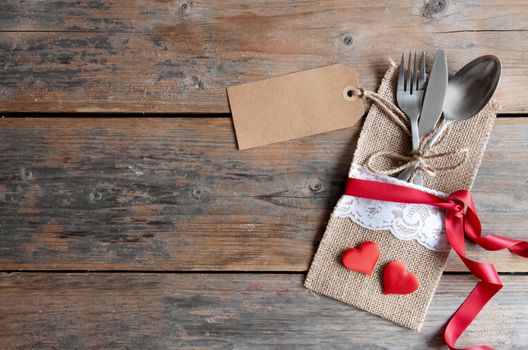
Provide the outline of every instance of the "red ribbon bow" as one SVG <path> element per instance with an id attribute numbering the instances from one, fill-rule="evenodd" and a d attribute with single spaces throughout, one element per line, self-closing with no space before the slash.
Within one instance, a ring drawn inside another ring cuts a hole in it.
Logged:
<path id="1" fill-rule="evenodd" d="M 465 236 L 486 250 L 494 251 L 508 249 L 514 254 L 524 257 L 528 257 L 528 242 L 508 238 L 492 234 L 481 236 L 481 225 L 469 191 L 461 190 L 453 192 L 446 199 L 420 190 L 398 185 L 361 179 L 349 178 L 346 185 L 345 194 L 352 196 L 384 201 L 431 205 L 445 210 L 444 222 L 446 235 L 451 246 L 472 274 L 481 280 L 447 323 L 444 333 L 444 339 L 449 348 L 455 350 L 455 343 L 461 335 L 491 298 L 503 287 L 499 276 L 493 264 L 474 261 L 468 258 L 465 249 Z M 488 346 L 475 346 L 464 350 L 493 350 Z"/>

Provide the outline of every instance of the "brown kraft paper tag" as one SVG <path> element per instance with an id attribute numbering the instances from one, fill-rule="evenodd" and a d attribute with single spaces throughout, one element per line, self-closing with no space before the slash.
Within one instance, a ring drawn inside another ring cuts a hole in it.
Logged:
<path id="1" fill-rule="evenodd" d="M 245 149 L 307 136 L 353 126 L 365 113 L 362 98 L 347 96 L 349 86 L 358 87 L 357 75 L 353 69 L 340 64 L 330 66 L 299 72 L 278 77 L 231 87 L 227 89 L 239 149 Z"/>

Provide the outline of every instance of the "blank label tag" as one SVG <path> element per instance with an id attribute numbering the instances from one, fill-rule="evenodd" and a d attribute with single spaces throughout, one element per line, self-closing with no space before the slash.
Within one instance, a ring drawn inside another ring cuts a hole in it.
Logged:
<path id="1" fill-rule="evenodd" d="M 336 64 L 329 66 L 305 71 L 260 81 L 229 87 L 227 91 L 234 123 L 239 149 L 244 149 L 349 127 L 353 126 L 361 117 L 364 113 L 364 107 L 361 98 L 347 96 L 348 86 L 358 87 L 357 75 L 354 70 L 341 64 Z"/>

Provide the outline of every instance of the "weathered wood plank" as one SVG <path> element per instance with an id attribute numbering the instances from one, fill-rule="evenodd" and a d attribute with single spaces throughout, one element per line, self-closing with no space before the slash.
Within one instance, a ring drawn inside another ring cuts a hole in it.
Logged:
<path id="1" fill-rule="evenodd" d="M 364 2 L 336 1 L 213 1 L 117 1 L 83 0 L 73 1 L 5 0 L 0 3 L 0 111 L 113 112 L 204 112 L 217 113 L 229 111 L 225 90 L 227 86 L 339 62 L 356 67 L 363 86 L 374 89 L 388 65 L 388 57 L 398 58 L 402 51 L 427 49 L 431 58 L 435 47 L 446 48 L 452 69 L 460 67 L 470 59 L 483 54 L 494 53 L 503 60 L 503 76 L 496 95 L 504 107 L 503 112 L 527 112 L 528 106 L 524 93 L 528 88 L 527 32 L 528 6 L 521 0 L 467 2 L 463 1 L 425 1 L 420 0 L 392 1 L 380 0 Z"/>
<path id="2" fill-rule="evenodd" d="M 337 301 L 311 293 L 302 286 L 303 274 L 133 274 L 90 273 L 80 274 L 48 273 L 13 273 L 0 275 L 0 311 L 1 323 L 0 342 L 8 349 L 49 348 L 58 349 L 113 348 L 170 349 L 248 349 L 263 348 L 352 349 L 444 349 L 442 326 L 474 286 L 475 280 L 468 276 L 444 276 L 431 306 L 422 333 L 407 330 L 387 321 Z M 460 341 L 461 346 L 489 344 L 499 349 L 523 348 L 528 341 L 528 308 L 524 307 L 528 294 L 528 276 L 504 276 L 505 288 L 484 310 Z"/>
<path id="3" fill-rule="evenodd" d="M 227 118 L 123 119 L 11 119 L 0 119 L 0 269 L 163 270 L 175 271 L 212 270 L 306 271 L 333 207 L 342 191 L 353 153 L 358 127 L 243 151 L 236 149 L 231 121 Z M 485 230 L 527 240 L 528 209 L 526 175 L 528 171 L 528 118 L 500 118 L 495 128 L 474 190 Z M 494 261 L 500 271 L 528 271 L 528 263 L 507 253 L 486 254 L 470 245 L 471 255 Z M 466 271 L 456 259 L 450 262 L 448 271 Z"/>

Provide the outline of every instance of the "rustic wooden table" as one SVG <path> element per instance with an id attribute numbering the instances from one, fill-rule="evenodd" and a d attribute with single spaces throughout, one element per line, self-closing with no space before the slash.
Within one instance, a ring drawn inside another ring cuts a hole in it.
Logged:
<path id="1" fill-rule="evenodd" d="M 445 0 L 365 1 L 282 1 L 78 0 L 74 1 L 4 0 L 0 2 L 0 208 L 0 343 L 2 349 L 43 349 L 120 348 L 153 349 L 213 348 L 425 349 L 443 347 L 442 326 L 476 283 L 457 259 L 451 258 L 421 333 L 414 332 L 328 298 L 312 294 L 301 285 L 332 208 L 341 193 L 360 126 L 246 151 L 237 151 L 225 90 L 227 86 L 339 62 L 355 67 L 364 86 L 374 90 L 388 65 L 388 58 L 397 59 L 403 50 L 446 48 L 451 67 L 459 67 L 479 54 L 494 53 L 503 61 L 503 76 L 495 96 L 503 106 L 473 189 L 486 233 L 492 231 L 514 238 L 528 239 L 528 116 L 528 12 L 527 1 L 449 1 Z M 528 341 L 528 263 L 507 253 L 485 253 L 470 245 L 471 256 L 495 263 L 506 285 L 502 292 L 490 303 L 461 340 L 460 345 L 488 343 L 502 349 L 525 348 Z M 87 113 L 78 119 L 72 113 Z"/>

